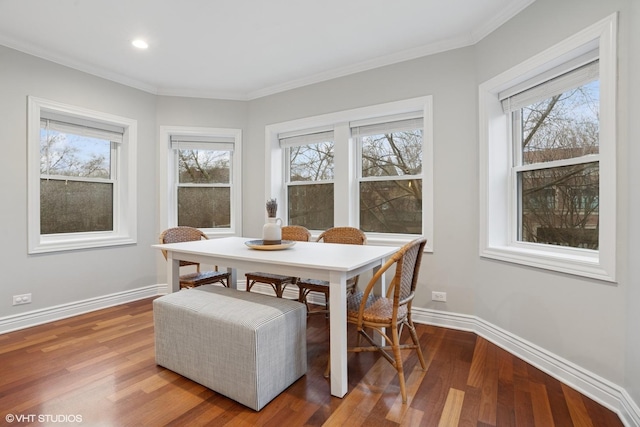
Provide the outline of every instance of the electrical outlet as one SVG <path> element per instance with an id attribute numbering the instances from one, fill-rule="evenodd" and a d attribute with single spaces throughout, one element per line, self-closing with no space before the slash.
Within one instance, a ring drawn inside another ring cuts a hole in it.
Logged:
<path id="1" fill-rule="evenodd" d="M 432 291 L 432 300 L 435 301 L 442 302 L 446 302 L 446 292 Z"/>
<path id="2" fill-rule="evenodd" d="M 29 294 L 15 295 L 13 297 L 13 305 L 19 305 L 28 304 L 32 302 L 32 297 L 31 293 L 27 293 Z"/>

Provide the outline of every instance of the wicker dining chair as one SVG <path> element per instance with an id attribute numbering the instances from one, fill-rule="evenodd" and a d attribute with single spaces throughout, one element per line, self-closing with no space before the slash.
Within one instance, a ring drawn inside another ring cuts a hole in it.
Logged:
<path id="1" fill-rule="evenodd" d="M 196 272 L 188 273 L 180 276 L 180 288 L 191 288 L 208 284 L 221 283 L 224 287 L 229 287 L 229 283 L 230 273 L 218 271 L 217 265 L 214 270 L 201 271 L 199 263 L 181 260 L 179 263 L 180 267 L 191 265 L 196 265 Z M 190 241 L 197 241 L 208 238 L 202 231 L 196 228 L 185 226 L 179 226 L 164 230 L 161 234 L 159 239 L 161 244 L 185 242 Z M 167 260 L 167 253 L 163 249 L 162 253 Z"/>
<path id="2" fill-rule="evenodd" d="M 297 284 L 299 288 L 299 301 L 306 305 L 309 313 L 329 313 L 329 295 L 330 289 L 329 282 L 323 280 L 311 279 L 298 279 Z M 317 242 L 350 244 L 361 245 L 366 244 L 366 235 L 360 229 L 352 227 L 333 227 L 325 231 L 318 236 Z M 325 304 L 324 309 L 316 310 L 311 310 L 308 301 L 308 295 L 312 292 L 316 292 L 324 295 Z M 355 292 L 358 282 L 358 276 L 347 280 L 347 294 Z"/>
<path id="3" fill-rule="evenodd" d="M 282 298 L 286 286 L 290 284 L 296 284 L 298 277 L 280 275 L 276 274 L 261 272 L 251 272 L 245 274 L 247 286 L 245 291 L 250 292 L 255 283 L 262 283 L 270 285 L 274 291 L 277 297 Z M 282 240 L 299 241 L 304 241 L 308 242 L 311 238 L 311 234 L 308 229 L 302 226 L 294 225 L 282 226 Z"/>
<path id="4" fill-rule="evenodd" d="M 422 369 L 426 371 L 426 365 L 420 345 L 411 316 L 411 309 L 419 273 L 423 251 L 426 244 L 426 238 L 418 238 L 400 248 L 372 277 L 364 291 L 359 290 L 347 297 L 347 322 L 356 325 L 358 336 L 357 346 L 348 348 L 349 352 L 378 351 L 397 369 L 403 404 L 407 399 L 402 357 L 400 351 L 408 349 L 416 350 Z M 392 280 L 388 287 L 386 296 L 377 296 L 372 293 L 374 286 L 381 276 L 394 265 L 395 272 Z M 401 344 L 400 337 L 405 326 L 409 331 L 412 340 L 412 344 Z M 380 345 L 380 340 L 374 340 L 373 331 L 383 337 L 386 345 Z M 362 336 L 366 339 L 368 346 L 360 346 Z M 367 332 L 365 328 L 371 328 L 371 333 Z"/>

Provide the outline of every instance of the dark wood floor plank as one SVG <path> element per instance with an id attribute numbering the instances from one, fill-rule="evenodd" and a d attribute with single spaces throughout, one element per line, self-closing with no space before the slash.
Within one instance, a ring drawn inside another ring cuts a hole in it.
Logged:
<path id="1" fill-rule="evenodd" d="M 416 324 L 428 370 L 422 370 L 414 351 L 403 353 L 409 403 L 402 405 L 396 371 L 386 360 L 373 353 L 348 354 L 349 393 L 342 399 L 331 397 L 329 381 L 322 376 L 327 363 L 329 347 L 328 320 L 322 316 L 310 316 L 307 331 L 308 372 L 258 413 L 156 364 L 153 331 L 152 299 L 146 299 L 22 330 L 0 335 L 0 412 L 18 414 L 74 414 L 82 416 L 85 425 L 252 426 L 385 426 L 526 426 L 543 425 L 599 427 L 623 426 L 616 414 L 473 333 Z M 355 341 L 355 332 L 349 328 L 349 342 Z"/>
<path id="2" fill-rule="evenodd" d="M 515 425 L 515 412 L 514 408 L 515 404 L 514 370 L 513 365 L 514 356 L 503 349 L 498 348 L 497 352 L 499 371 L 498 370 L 497 398 L 496 425 L 501 426 L 511 426 Z"/>
<path id="3" fill-rule="evenodd" d="M 548 396 L 548 400 L 555 425 L 558 426 L 565 426 L 570 427 L 574 425 L 562 387 L 562 384 L 549 375 L 547 375 L 547 380 L 545 383 L 546 389 Z"/>
<path id="4" fill-rule="evenodd" d="M 515 424 L 516 427 L 534 427 L 535 423 L 531 395 L 529 391 L 524 391 L 516 387 L 514 396 L 515 406 L 514 410 L 516 423 Z"/>
<path id="5" fill-rule="evenodd" d="M 481 392 L 479 388 L 468 386 L 465 388 L 465 393 L 458 424 L 459 427 L 476 427 L 478 420 L 478 416 L 480 408 L 480 397 Z"/>
<path id="6" fill-rule="evenodd" d="M 545 384 L 533 383 L 530 386 L 530 392 L 534 419 L 536 425 L 546 426 L 551 427 L 555 426 L 549 402 L 549 397 Z"/>
<path id="7" fill-rule="evenodd" d="M 568 409 L 570 413 L 571 419 L 574 426 L 585 427 L 595 427 L 591 420 L 581 395 L 576 391 L 570 387 L 564 384 L 559 384 L 563 392 Z"/>
<path id="8" fill-rule="evenodd" d="M 497 352 L 498 348 L 494 345 L 492 345 L 482 338 L 479 338 L 486 342 L 485 363 L 484 362 L 482 389 L 480 404 L 479 421 L 493 426 L 496 426 L 497 410 L 498 384 L 499 370 Z"/>
<path id="9" fill-rule="evenodd" d="M 475 342 L 475 346 L 471 366 L 467 383 L 469 386 L 481 389 L 484 381 L 485 370 L 484 369 L 487 355 L 487 351 L 489 344 L 485 339 L 479 337 Z"/>

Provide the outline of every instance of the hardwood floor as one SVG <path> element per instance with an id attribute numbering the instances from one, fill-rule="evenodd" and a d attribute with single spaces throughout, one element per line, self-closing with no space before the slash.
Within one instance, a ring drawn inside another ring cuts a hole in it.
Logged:
<path id="1" fill-rule="evenodd" d="M 330 396 L 329 384 L 323 375 L 328 353 L 328 321 L 322 316 L 311 316 L 308 327 L 308 372 L 258 413 L 155 364 L 151 298 L 19 331 L 0 335 L 0 421 L 2 425 L 171 426 L 200 425 L 225 426 L 481 426 L 606 427 L 623 425 L 616 414 L 474 334 L 424 325 L 417 325 L 428 369 L 422 372 L 414 352 L 408 353 L 404 364 L 409 403 L 402 405 L 395 370 L 382 358 L 374 354 L 351 354 L 349 361 L 349 393 L 342 399 Z"/>

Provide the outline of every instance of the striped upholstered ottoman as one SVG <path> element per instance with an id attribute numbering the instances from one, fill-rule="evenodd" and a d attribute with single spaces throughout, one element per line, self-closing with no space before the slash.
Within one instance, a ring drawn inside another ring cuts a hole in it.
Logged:
<path id="1" fill-rule="evenodd" d="M 155 337 L 156 363 L 184 376 L 257 411 L 306 373 L 307 367 L 306 342 L 306 307 L 298 302 L 255 293 L 249 293 L 212 285 L 183 290 L 160 297 L 153 302 Z"/>

